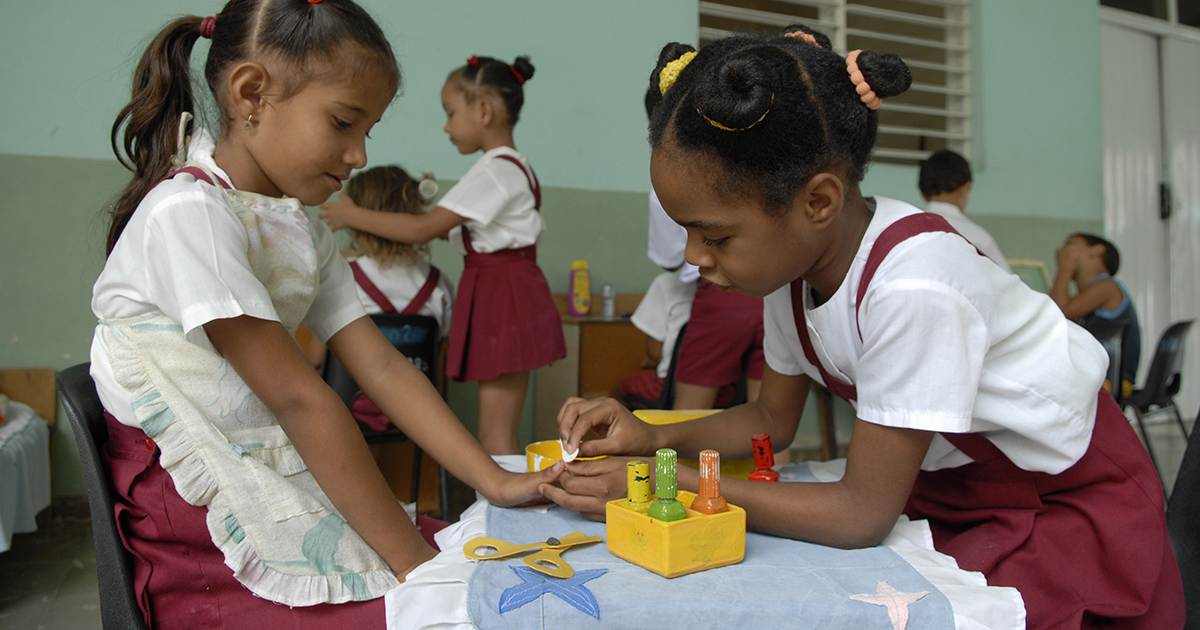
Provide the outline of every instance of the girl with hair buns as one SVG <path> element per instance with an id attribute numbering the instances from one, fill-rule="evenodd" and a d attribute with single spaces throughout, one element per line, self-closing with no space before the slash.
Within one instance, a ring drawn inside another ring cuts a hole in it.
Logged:
<path id="1" fill-rule="evenodd" d="M 1180 574 L 1166 533 L 1162 486 L 1141 445 L 1111 397 L 1101 389 L 1106 367 L 1105 351 L 1086 331 L 1066 319 L 1048 296 L 1033 291 L 980 254 L 942 219 L 894 199 L 865 197 L 859 188 L 877 133 L 880 100 L 905 92 L 912 79 L 898 56 L 855 50 L 844 58 L 830 49 L 827 37 L 796 27 L 783 36 L 736 36 L 710 43 L 698 52 L 674 43 L 665 47 L 654 72 L 665 96 L 650 125 L 652 182 L 668 214 L 688 231 L 687 258 L 713 284 L 764 297 L 766 371 L 758 400 L 690 423 L 648 426 L 611 400 L 569 400 L 559 415 L 561 438 L 582 455 L 647 455 L 664 446 L 694 458 L 701 449 L 719 448 L 726 457 L 748 457 L 752 434 L 768 433 L 775 444 L 791 443 L 813 379 L 853 404 L 857 412 L 843 479 L 834 483 L 757 483 L 726 479 L 720 488 L 728 500 L 746 508 L 752 529 L 847 549 L 880 544 L 901 514 L 928 521 L 936 549 L 955 558 L 963 569 L 983 572 L 990 585 L 1017 587 L 1025 601 L 1029 628 L 1094 626 L 1179 628 L 1185 618 Z M 542 486 L 545 496 L 570 509 L 602 516 L 604 500 L 622 495 L 625 461 L 611 458 L 568 464 L 557 486 Z M 696 490 L 697 471 L 680 469 L 680 487 Z"/>
<path id="2" fill-rule="evenodd" d="M 555 479 L 557 469 L 521 476 L 503 471 L 466 432 L 428 380 L 387 341 L 363 311 L 348 267 L 329 229 L 310 218 L 304 206 L 321 204 L 366 160 L 366 138 L 395 95 L 402 76 L 390 45 L 375 20 L 351 0 L 232 0 L 214 17 L 185 16 L 168 23 L 151 41 L 134 70 L 132 99 L 119 113 L 112 129 L 113 152 L 135 173 L 113 207 L 105 264 L 93 289 L 92 308 L 98 319 L 91 350 L 91 371 L 108 422 L 104 456 L 113 488 L 116 527 L 133 561 L 133 591 L 148 628 L 384 628 L 384 595 L 435 553 L 429 532 L 419 532 L 384 481 L 345 405 L 305 361 L 291 334 L 303 323 L 341 360 L 355 380 L 405 435 L 492 501 L 511 506 L 539 498 L 538 483 Z M 203 76 L 219 113 L 211 133 L 190 118 L 195 104 L 190 55 L 199 38 L 209 38 Z"/>
<path id="3" fill-rule="evenodd" d="M 381 214 L 364 209 L 344 197 L 324 205 L 321 217 L 334 229 L 346 227 L 403 243 L 423 244 L 444 236 L 464 255 L 464 269 L 455 303 L 447 359 L 447 375 L 459 381 L 479 381 L 479 440 L 490 454 L 517 453 L 516 429 L 523 409 L 531 371 L 566 356 L 560 318 L 544 275 L 536 263 L 537 245 L 543 231 L 540 184 L 527 158 L 515 149 L 514 133 L 524 102 L 524 84 L 534 76 L 534 68 L 527 57 L 519 57 L 511 64 L 494 58 L 471 55 L 466 64 L 449 73 L 440 95 L 447 118 L 444 130 L 461 154 L 483 153 L 478 161 L 441 199 L 431 212 L 421 215 Z"/>

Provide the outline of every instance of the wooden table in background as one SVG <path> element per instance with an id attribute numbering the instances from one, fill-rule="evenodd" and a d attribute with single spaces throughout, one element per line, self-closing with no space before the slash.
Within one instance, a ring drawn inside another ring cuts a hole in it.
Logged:
<path id="1" fill-rule="evenodd" d="M 553 294 L 562 319 L 567 351 L 567 358 L 537 372 L 537 391 L 535 403 L 535 437 L 541 439 L 556 435 L 555 421 L 558 411 L 566 397 L 579 396 L 587 398 L 609 395 L 612 389 L 626 377 L 640 369 L 645 357 L 646 336 L 622 315 L 633 313 L 644 294 L 616 294 L 616 319 L 601 318 L 602 302 L 599 294 L 593 294 L 591 313 L 585 317 L 574 317 L 566 313 L 565 294 Z"/>

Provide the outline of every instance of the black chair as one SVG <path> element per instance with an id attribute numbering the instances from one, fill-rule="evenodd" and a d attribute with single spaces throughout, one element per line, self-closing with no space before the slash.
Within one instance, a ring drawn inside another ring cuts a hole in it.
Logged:
<path id="1" fill-rule="evenodd" d="M 437 387 L 439 382 L 440 369 L 439 362 L 440 332 L 437 320 L 431 316 L 391 313 L 370 314 L 371 319 L 392 345 L 403 354 Z M 332 352 L 327 352 L 322 374 L 323 379 L 350 409 L 362 391 L 347 369 Z M 407 437 L 393 425 L 382 431 L 377 431 L 359 421 L 359 427 L 368 443 L 391 443 L 408 441 Z M 411 477 L 411 496 L 416 503 L 419 494 L 422 450 L 413 442 L 413 465 Z M 447 474 L 444 467 L 439 466 L 440 484 L 439 508 L 441 517 L 448 518 Z"/>
<path id="2" fill-rule="evenodd" d="M 630 394 L 625 394 L 622 401 L 625 406 L 631 410 L 646 409 L 673 409 L 676 385 L 675 374 L 678 357 L 687 326 L 685 323 L 677 333 L 668 365 L 668 371 L 664 381 L 664 385 L 661 395 L 655 399 L 648 399 Z"/>
<path id="3" fill-rule="evenodd" d="M 96 553 L 98 585 L 101 598 L 101 615 L 103 627 L 140 630 L 146 627 L 133 590 L 133 561 L 125 549 L 117 531 L 113 509 L 114 505 L 110 481 L 100 453 L 108 438 L 107 428 L 101 404 L 89 372 L 91 364 L 83 363 L 63 370 L 57 374 L 58 397 L 72 428 L 78 448 L 88 494 L 89 509 Z"/>
<path id="4" fill-rule="evenodd" d="M 1167 507 L 1167 525 L 1183 579 L 1187 612 L 1186 629 L 1200 630 L 1200 439 L 1193 428 Z"/>
<path id="5" fill-rule="evenodd" d="M 1156 459 L 1146 427 L 1145 417 L 1155 408 L 1160 411 L 1166 411 L 1173 416 L 1186 440 L 1189 435 L 1173 398 L 1181 388 L 1181 371 L 1186 335 L 1194 320 L 1185 320 L 1171 324 L 1158 341 L 1146 380 L 1141 389 L 1135 389 L 1124 405 L 1132 407 L 1148 452 L 1161 477 L 1161 470 Z"/>
<path id="6" fill-rule="evenodd" d="M 1121 370 L 1122 354 L 1122 341 L 1124 333 L 1129 324 L 1129 319 L 1106 320 L 1097 318 L 1091 318 L 1084 327 L 1104 346 L 1109 358 L 1108 372 L 1106 378 L 1111 393 L 1118 404 L 1122 404 Z"/>

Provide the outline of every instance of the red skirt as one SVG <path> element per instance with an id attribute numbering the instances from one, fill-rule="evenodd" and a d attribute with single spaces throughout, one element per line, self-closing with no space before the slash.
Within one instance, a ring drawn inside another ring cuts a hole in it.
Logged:
<path id="1" fill-rule="evenodd" d="M 159 465 L 157 446 L 141 430 L 124 425 L 106 413 L 109 437 L 101 455 L 108 468 L 114 494 L 114 513 L 119 536 L 134 560 L 134 593 L 148 627 L 177 628 L 325 628 L 334 627 L 363 628 L 386 628 L 384 599 L 293 608 L 255 596 L 238 581 L 213 542 L 206 523 L 207 508 L 190 505 L 180 497 L 169 474 Z M 444 523 L 418 516 L 423 536 L 433 546 L 433 535 Z"/>
<path id="2" fill-rule="evenodd" d="M 1110 395 L 1101 391 L 1095 426 L 1088 450 L 1076 464 L 1056 476 L 1019 469 L 997 448 L 979 434 L 941 434 L 975 461 L 962 467 L 920 473 L 905 511 L 913 519 L 929 519 L 936 549 L 954 557 L 962 569 L 983 572 L 989 585 L 1017 587 L 1025 601 L 1028 628 L 1182 628 L 1184 621 L 1184 601 L 1180 573 L 1166 531 L 1163 487 L 1143 447 Z"/>
<path id="3" fill-rule="evenodd" d="M 543 273 L 536 263 L 536 247 L 529 247 L 484 254 L 468 251 L 454 306 L 447 360 L 447 375 L 459 381 L 491 380 L 508 373 L 532 371 L 567 356 L 560 316 Z"/>
<path id="4" fill-rule="evenodd" d="M 762 378 L 764 363 L 763 342 L 763 298 L 723 289 L 701 279 L 693 300 L 690 317 L 677 360 L 676 381 L 698 386 L 719 387 L 738 382 L 744 374 L 747 378 L 757 380 Z"/>

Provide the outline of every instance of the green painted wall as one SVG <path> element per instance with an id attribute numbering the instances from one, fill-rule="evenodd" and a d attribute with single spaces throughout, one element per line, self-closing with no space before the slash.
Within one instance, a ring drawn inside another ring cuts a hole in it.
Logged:
<path id="1" fill-rule="evenodd" d="M 370 147 L 372 163 L 398 162 L 413 170 L 431 170 L 450 182 L 466 171 L 474 158 L 458 156 L 444 137 L 437 92 L 446 73 L 473 51 L 507 57 L 529 53 L 538 69 L 517 136 L 518 146 L 531 156 L 544 182 L 548 230 L 539 257 L 554 290 L 564 290 L 570 259 L 588 258 L 596 283 L 611 282 L 622 292 L 642 291 L 657 271 L 645 258 L 645 194 L 648 184 L 642 93 L 648 70 L 663 42 L 694 40 L 698 22 L 696 0 L 614 1 L 600 3 L 524 0 L 488 3 L 464 0 L 418 0 L 402 2 L 364 1 L 388 31 L 406 73 L 404 92 L 379 126 Z M 219 2 L 128 0 L 117 5 L 71 1 L 32 3 L 0 0 L 0 86 L 0 216 L 4 246 L 0 248 L 0 366 L 65 366 L 86 360 L 93 322 L 89 307 L 91 285 L 102 263 L 105 223 L 100 210 L 124 182 L 125 174 L 109 156 L 107 132 L 128 88 L 130 67 L 155 28 L 179 13 L 216 11 Z M 974 15 L 974 102 L 976 194 L 969 210 L 1010 255 L 1052 261 L 1053 249 L 1072 230 L 1100 231 L 1102 215 L 1098 9 L 1094 0 L 977 0 Z M 55 494 L 83 494 L 74 444 L 65 423 L 58 424 L 52 442 Z M 873 165 L 864 187 L 869 192 L 918 202 L 913 166 Z M 472 425 L 475 391 L 468 385 L 450 389 L 451 406 Z M 456 278 L 462 264 L 443 242 L 434 246 L 434 262 Z M 849 411 L 838 413 L 848 428 Z"/>

